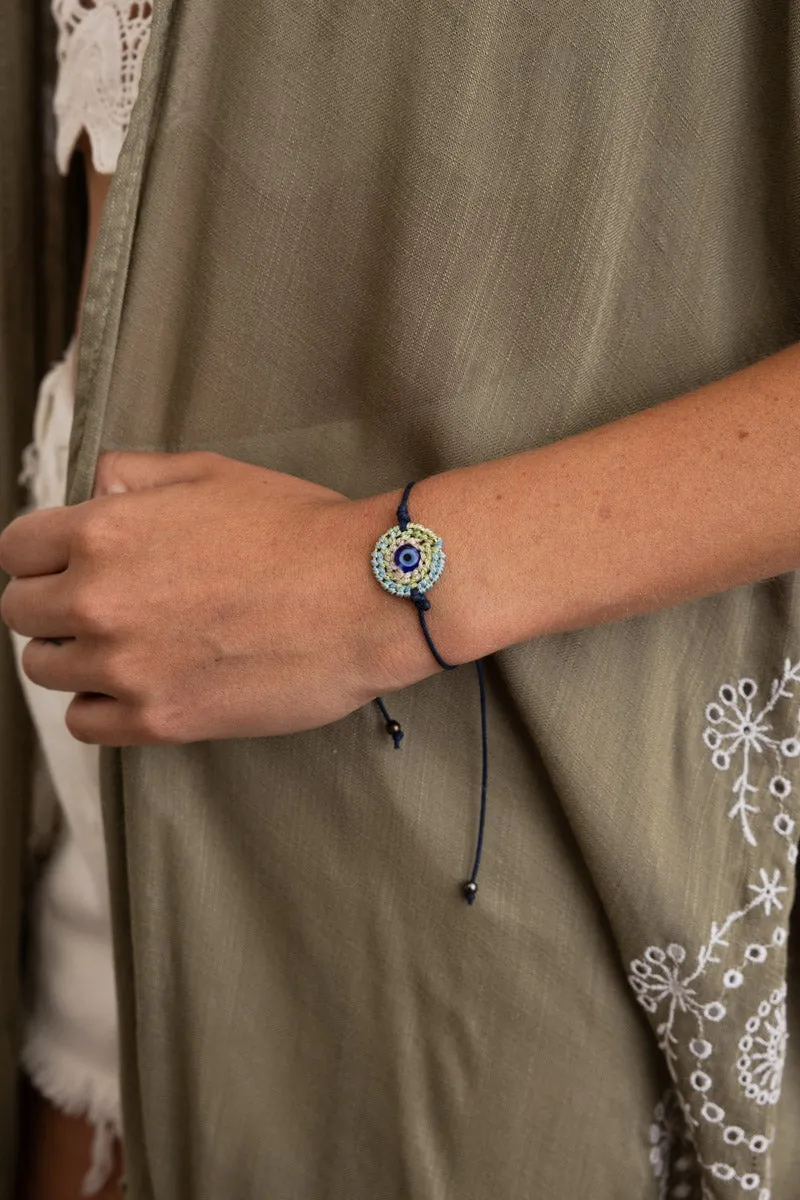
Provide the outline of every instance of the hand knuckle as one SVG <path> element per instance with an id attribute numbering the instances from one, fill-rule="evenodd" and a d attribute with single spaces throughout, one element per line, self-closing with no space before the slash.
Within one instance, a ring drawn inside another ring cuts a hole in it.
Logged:
<path id="1" fill-rule="evenodd" d="M 127 652 L 117 650 L 108 656 L 104 665 L 104 677 L 111 694 L 129 696 L 136 693 L 139 673 L 133 660 Z"/>
<path id="2" fill-rule="evenodd" d="M 94 635 L 99 635 L 107 631 L 109 627 L 109 609 L 100 593 L 96 588 L 86 587 L 75 588 L 68 605 L 68 618 L 71 625 L 79 633 Z"/>
<path id="3" fill-rule="evenodd" d="M 90 513 L 85 514 L 78 523 L 73 536 L 74 549 L 81 555 L 92 558 L 101 556 L 106 553 L 113 542 L 113 526 L 104 513 L 96 508 Z"/>

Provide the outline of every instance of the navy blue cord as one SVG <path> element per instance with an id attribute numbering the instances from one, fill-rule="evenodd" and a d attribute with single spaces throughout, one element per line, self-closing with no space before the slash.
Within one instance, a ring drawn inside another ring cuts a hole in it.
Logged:
<path id="1" fill-rule="evenodd" d="M 401 531 L 405 532 L 410 522 L 410 517 L 408 507 L 408 500 L 411 490 L 415 486 L 415 482 L 411 481 L 406 486 L 397 510 L 397 522 Z"/>
<path id="2" fill-rule="evenodd" d="M 454 670 L 455 666 L 446 662 L 439 653 L 429 631 L 425 614 L 430 608 L 430 603 L 425 595 L 412 590 L 411 599 L 417 610 L 422 631 L 426 642 L 437 664 L 445 670 Z"/>
<path id="3" fill-rule="evenodd" d="M 487 806 L 488 782 L 488 740 L 486 692 L 482 659 L 475 662 L 478 677 L 481 721 L 482 775 L 479 825 L 475 855 L 469 880 L 462 886 L 468 904 L 474 904 L 478 889 L 477 878 L 483 851 Z M 425 614 L 430 610 L 430 602 L 426 595 L 415 590 L 410 597 L 416 608 L 424 638 L 437 664 L 444 670 L 454 670 L 456 665 L 447 663 L 442 657 L 436 647 L 429 630 Z M 404 734 L 398 722 L 391 718 L 382 699 L 378 696 L 375 701 L 384 719 L 387 730 L 393 737 L 395 749 L 399 749 Z M 406 485 L 397 510 L 397 522 L 401 531 L 405 531 L 411 522 L 408 507 L 409 494 L 414 485 L 413 481 Z"/>
<path id="4" fill-rule="evenodd" d="M 475 664 L 478 676 L 481 718 L 482 774 L 479 828 L 475 856 L 471 876 L 464 888 L 468 904 L 473 904 L 477 893 L 477 877 L 482 857 L 487 805 L 488 783 L 488 739 L 486 694 L 483 663 L 479 658 Z"/>

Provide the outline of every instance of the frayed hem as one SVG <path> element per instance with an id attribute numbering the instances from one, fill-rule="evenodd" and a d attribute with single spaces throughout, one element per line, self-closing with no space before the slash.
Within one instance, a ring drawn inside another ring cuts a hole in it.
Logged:
<path id="1" fill-rule="evenodd" d="M 47 1037 L 40 1032 L 29 1039 L 23 1047 L 21 1058 L 23 1068 L 36 1088 L 56 1107 L 69 1116 L 84 1117 L 91 1125 L 110 1124 L 118 1135 L 121 1131 L 121 1114 L 117 1079 L 109 1080 L 69 1057 Z"/>
<path id="2" fill-rule="evenodd" d="M 82 1182 L 82 1195 L 89 1197 L 96 1195 L 100 1192 L 112 1176 L 114 1168 L 114 1145 L 117 1135 L 111 1124 L 104 1122 L 96 1125 L 92 1145 L 90 1166 Z"/>
<path id="3" fill-rule="evenodd" d="M 82 1183 L 82 1195 L 88 1197 L 97 1195 L 111 1178 L 114 1168 L 114 1144 L 121 1136 L 120 1104 L 116 1082 L 109 1082 L 79 1063 L 66 1061 L 62 1050 L 51 1043 L 50 1039 L 39 1032 L 25 1044 L 21 1057 L 22 1066 L 35 1088 L 55 1107 L 67 1115 L 83 1119 L 94 1128 L 90 1163 Z"/>

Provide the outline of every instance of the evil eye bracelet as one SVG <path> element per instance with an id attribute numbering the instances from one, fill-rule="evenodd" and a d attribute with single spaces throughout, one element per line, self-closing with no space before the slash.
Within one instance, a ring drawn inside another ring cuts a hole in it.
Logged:
<path id="1" fill-rule="evenodd" d="M 431 636 L 426 615 L 431 607 L 427 593 L 442 576 L 446 559 L 442 539 L 430 529 L 412 521 L 409 514 L 408 501 L 414 482 L 405 487 L 397 512 L 397 523 L 379 538 L 372 552 L 371 561 L 373 573 L 381 587 L 394 596 L 410 600 L 415 606 L 424 638 L 437 664 L 445 670 L 452 670 L 456 667 L 442 658 Z M 464 895 L 470 905 L 474 903 L 478 889 L 477 878 L 482 855 L 486 814 L 488 774 L 488 748 L 485 683 L 482 661 L 475 662 L 478 677 L 481 719 L 482 773 L 479 822 L 475 856 L 470 877 L 463 886 Z M 378 697 L 376 702 L 397 750 L 404 736 L 400 724 L 391 718 L 382 699 Z"/>

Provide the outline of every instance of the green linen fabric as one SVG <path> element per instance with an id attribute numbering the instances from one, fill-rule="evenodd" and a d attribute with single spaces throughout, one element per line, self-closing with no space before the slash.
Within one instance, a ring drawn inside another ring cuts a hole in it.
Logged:
<path id="1" fill-rule="evenodd" d="M 800 595 L 794 574 L 632 620 L 532 641 L 488 663 L 491 783 L 481 894 L 471 910 L 458 893 L 474 849 L 480 764 L 474 672 L 436 677 L 392 699 L 407 736 L 397 755 L 371 708 L 309 735 L 109 752 L 104 763 L 104 803 L 112 876 L 130 1193 L 135 1200 L 625 1200 L 672 1198 L 791 1200 L 797 1193 L 798 1062 L 786 1028 L 796 1022 L 788 946 L 800 813 Z M 530 448 L 648 407 L 778 349 L 800 337 L 800 4 L 733 0 L 291 0 L 158 0 L 140 97 L 109 202 L 87 299 L 72 457 L 72 500 L 87 498 L 101 449 L 211 450 L 365 496 L 447 468 Z M 347 580 L 347 547 L 320 547 L 320 570 Z"/>

